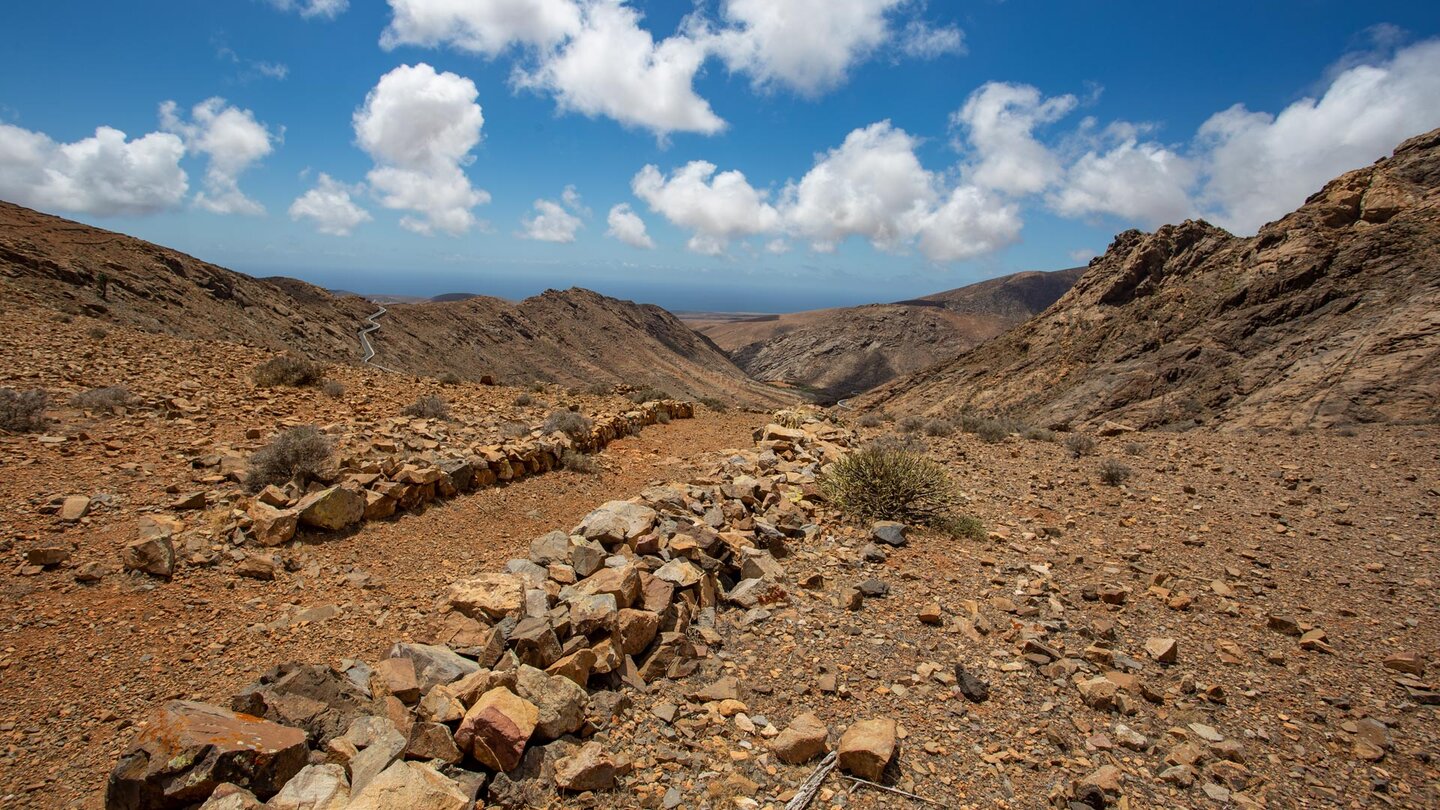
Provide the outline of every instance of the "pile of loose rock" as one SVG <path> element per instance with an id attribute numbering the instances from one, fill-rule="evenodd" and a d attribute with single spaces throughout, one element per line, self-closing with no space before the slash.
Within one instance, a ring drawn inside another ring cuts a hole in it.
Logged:
<path id="1" fill-rule="evenodd" d="M 436 453 L 429 457 L 399 455 L 396 445 L 377 442 L 370 453 L 346 458 L 329 486 L 313 485 L 309 491 L 269 486 L 257 494 L 244 509 L 236 509 L 220 527 L 218 534 L 233 540 L 236 547 L 253 545 L 269 549 L 291 541 L 302 527 L 323 532 L 344 531 L 366 522 L 421 508 L 430 502 L 558 469 L 566 452 L 598 453 L 615 440 L 662 421 L 694 417 L 695 404 L 670 400 L 646 402 L 627 412 L 595 418 L 587 435 L 572 436 L 558 431 L 544 434 L 538 431 L 509 443 L 473 446 L 466 452 Z M 170 516 L 152 516 L 142 519 L 138 538 L 121 550 L 123 568 L 169 579 L 180 561 L 199 566 L 216 563 L 218 557 L 211 536 L 180 538 L 185 523 Z M 232 553 L 237 574 L 270 580 L 279 562 L 274 554 L 236 549 Z M 205 509 L 208 502 L 204 491 L 185 494 L 170 506 L 176 512 Z M 218 480 L 240 480 L 244 467 L 233 463 Z M 217 456 L 209 461 L 224 469 L 224 459 Z M 71 509 L 68 498 L 59 508 Z"/>
<path id="2" fill-rule="evenodd" d="M 717 610 L 744 612 L 739 621 L 763 621 L 770 607 L 790 602 L 783 560 L 820 531 L 816 516 L 823 498 L 814 484 L 821 467 L 842 455 L 853 436 L 843 428 L 812 418 L 793 428 L 774 424 L 757 431 L 753 465 L 738 456 L 711 479 L 649 487 L 635 500 L 606 502 L 568 532 L 554 531 L 531 542 L 529 557 L 454 583 L 437 602 L 440 632 L 428 643 L 397 642 L 378 663 L 346 660 L 335 666 L 293 663 L 274 668 L 233 699 L 229 708 L 175 700 L 157 710 L 111 774 L 106 801 L 110 808 L 178 808 L 201 804 L 207 810 L 400 807 L 447 810 L 489 805 L 526 806 L 556 792 L 581 796 L 622 786 L 633 766 L 630 754 L 602 741 L 635 696 L 694 673 L 723 641 L 716 630 Z M 857 721 L 837 738 L 838 767 L 863 779 L 878 780 L 897 751 L 897 723 L 884 717 Z M 328 488 L 284 509 L 290 521 L 341 529 L 331 514 L 366 515 L 379 475 L 364 486 Z M 766 725 L 772 751 L 784 763 L 805 763 L 826 753 L 831 732 L 815 714 L 800 714 L 784 730 Z M 732 677 L 703 688 L 692 697 L 722 717 L 739 719 L 745 710 Z M 434 480 L 404 472 L 397 483 L 441 493 L 439 481 L 474 483 L 476 465 L 466 462 Z M 656 805 L 677 807 L 678 797 L 655 795 Z M 479 468 L 498 478 L 495 459 Z M 350 498 L 344 510 L 330 508 L 337 498 Z"/>

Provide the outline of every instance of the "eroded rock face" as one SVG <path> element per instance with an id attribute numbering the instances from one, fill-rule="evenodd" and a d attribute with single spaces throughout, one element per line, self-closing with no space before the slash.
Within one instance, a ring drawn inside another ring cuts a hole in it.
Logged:
<path id="1" fill-rule="evenodd" d="M 146 726 L 111 773 L 106 792 L 106 810 L 169 810 L 205 801 L 220 783 L 242 785 L 264 800 L 273 796 L 305 766 L 308 756 L 306 731 L 206 704 L 188 701 L 171 701 L 151 715 Z"/>

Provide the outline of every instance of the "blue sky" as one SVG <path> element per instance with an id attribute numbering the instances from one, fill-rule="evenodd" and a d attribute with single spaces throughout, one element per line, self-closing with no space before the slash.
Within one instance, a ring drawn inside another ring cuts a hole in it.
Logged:
<path id="1" fill-rule="evenodd" d="M 254 275 L 284 274 L 360 292 L 426 294 L 465 290 L 514 298 L 572 284 L 679 309 L 772 311 L 909 298 L 1017 270 L 1067 268 L 1104 249 L 1116 231 L 1201 215 L 1243 234 L 1297 205 L 1329 177 L 1384 155 L 1401 139 L 1440 125 L 1440 6 L 1434 3 L 1264 2 L 1187 4 L 869 0 L 713 0 L 696 4 L 591 0 L 236 0 L 103 3 L 57 0 L 9 8 L 0 66 L 0 197 L 148 239 Z"/>

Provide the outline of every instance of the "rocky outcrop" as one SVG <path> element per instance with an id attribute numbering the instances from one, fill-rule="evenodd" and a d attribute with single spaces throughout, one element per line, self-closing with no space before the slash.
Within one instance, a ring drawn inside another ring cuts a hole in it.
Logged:
<path id="1" fill-rule="evenodd" d="M 1333 180 L 1293 213 L 1262 228 L 1255 237 L 1239 238 L 1200 220 L 1165 226 L 1151 235 L 1132 230 L 1118 235 L 1106 254 L 1094 260 L 1073 289 L 1044 314 L 955 359 L 891 383 L 857 404 L 902 413 L 954 414 L 965 410 L 1008 414 L 1037 423 L 1097 423 L 1110 419 L 1141 427 L 1219 422 L 1236 427 L 1288 427 L 1433 418 L 1440 391 L 1440 135 L 1439 129 L 1400 144 L 1393 156 Z"/>

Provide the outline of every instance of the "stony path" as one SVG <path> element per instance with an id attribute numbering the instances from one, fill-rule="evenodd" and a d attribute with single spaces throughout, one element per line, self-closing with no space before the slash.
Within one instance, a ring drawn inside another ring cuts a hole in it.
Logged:
<path id="1" fill-rule="evenodd" d="M 723 448 L 748 446 L 759 415 L 732 413 L 674 422 L 613 443 L 600 458 L 604 471 L 595 477 L 559 472 L 480 492 L 346 536 L 309 538 L 299 551 L 284 553 L 293 571 L 265 583 L 210 569 L 186 569 L 173 583 L 140 583 L 117 575 L 94 587 L 77 586 L 67 574 L 6 581 L 4 597 L 14 608 L 0 632 L 0 648 L 6 651 L 0 686 L 0 807 L 100 807 L 104 777 L 130 737 L 129 726 L 165 698 L 181 697 L 220 702 L 275 663 L 287 660 L 330 662 L 346 655 L 376 658 L 394 641 L 424 632 L 420 611 L 429 611 L 445 585 L 464 574 L 495 569 L 524 550 L 532 536 L 575 523 L 599 502 L 632 496 L 652 480 L 686 478 L 696 474 L 690 463 Z"/>

